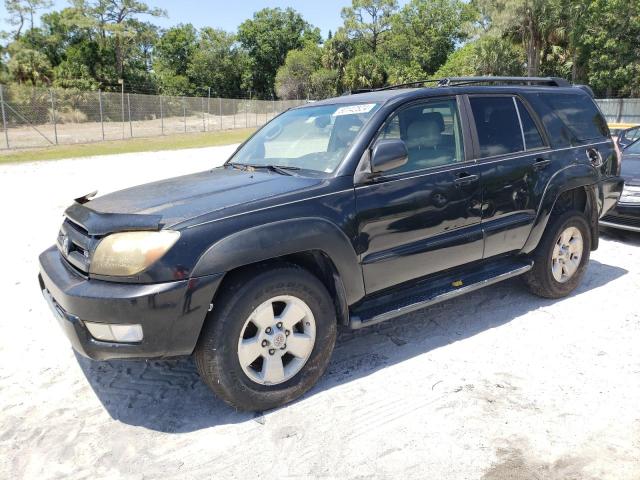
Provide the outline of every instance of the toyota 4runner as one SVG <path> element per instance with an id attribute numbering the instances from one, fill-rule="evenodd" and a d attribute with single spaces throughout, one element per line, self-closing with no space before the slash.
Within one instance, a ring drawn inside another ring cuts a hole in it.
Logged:
<path id="1" fill-rule="evenodd" d="M 534 294 L 555 299 L 571 294 L 584 275 L 591 251 L 598 247 L 598 220 L 615 205 L 623 188 L 617 151 L 588 87 L 573 86 L 558 78 L 447 78 L 428 88 L 425 81 L 368 91 L 312 103 L 282 113 L 254 134 L 219 168 L 144 185 L 98 197 L 84 196 L 67 209 L 56 244 L 41 254 L 39 282 L 44 295 L 75 350 L 91 359 L 150 358 L 193 354 L 200 376 L 218 396 L 239 409 L 266 410 L 293 400 L 315 384 L 328 366 L 339 324 L 357 330 L 519 275 Z"/>

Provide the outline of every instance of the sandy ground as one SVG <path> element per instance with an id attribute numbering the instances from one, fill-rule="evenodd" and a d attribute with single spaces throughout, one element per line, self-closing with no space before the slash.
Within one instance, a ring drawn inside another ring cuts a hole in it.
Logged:
<path id="1" fill-rule="evenodd" d="M 341 332 L 330 368 L 317 386 L 294 404 L 259 416 L 235 412 L 212 395 L 199 379 L 191 360 L 92 362 L 75 356 L 42 299 L 37 284 L 37 254 L 54 242 L 61 214 L 73 198 L 97 188 L 103 193 L 141 182 L 204 169 L 223 161 L 234 147 L 216 147 L 207 149 L 0 166 L 0 202 L 3 218 L 0 287 L 5 307 L 0 327 L 0 478 L 251 478 L 554 479 L 640 479 L 640 333 L 640 235 L 608 233 L 593 256 L 586 278 L 576 294 L 556 302 L 530 296 L 517 281 L 506 282 L 388 323 L 356 332 Z"/>

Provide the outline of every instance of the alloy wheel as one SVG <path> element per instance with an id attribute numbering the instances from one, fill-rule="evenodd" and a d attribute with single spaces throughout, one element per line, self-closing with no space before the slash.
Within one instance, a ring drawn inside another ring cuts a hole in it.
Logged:
<path id="1" fill-rule="evenodd" d="M 308 305 L 298 297 L 284 295 L 272 298 L 264 302 L 255 309 L 244 323 L 238 343 L 238 359 L 245 374 L 254 382 L 264 385 L 274 385 L 282 383 L 292 378 L 302 369 L 312 352 L 315 343 L 316 325 L 314 316 Z"/>
<path id="2" fill-rule="evenodd" d="M 552 272 L 554 279 L 560 283 L 564 283 L 570 280 L 575 274 L 579 268 L 583 253 L 583 237 L 578 228 L 574 227 L 569 227 L 562 231 L 557 240 L 553 250 L 551 265 Z"/>

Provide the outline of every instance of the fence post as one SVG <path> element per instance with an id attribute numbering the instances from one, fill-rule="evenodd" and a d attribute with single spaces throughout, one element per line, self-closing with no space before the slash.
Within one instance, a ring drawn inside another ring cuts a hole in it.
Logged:
<path id="1" fill-rule="evenodd" d="M 130 130 L 130 137 L 133 138 L 132 124 L 131 115 L 130 95 L 130 94 L 131 93 L 127 93 L 128 114 L 128 115 Z"/>
<path id="2" fill-rule="evenodd" d="M 55 144 L 58 145 L 57 123 L 56 112 L 55 101 L 54 94 L 52 89 L 49 90 L 52 110 L 52 117 L 53 121 L 54 131 Z"/>
<path id="3" fill-rule="evenodd" d="M 164 122 L 163 103 L 163 98 L 161 94 L 159 99 L 160 101 L 160 109 L 161 129 L 161 134 L 164 135 Z"/>
<path id="4" fill-rule="evenodd" d="M 248 106 L 246 102 L 245 105 L 245 128 L 248 128 Z"/>
<path id="5" fill-rule="evenodd" d="M 186 101 L 184 95 L 182 98 L 183 108 L 184 126 L 184 131 L 185 133 L 187 132 L 187 128 L 186 111 Z"/>
<path id="6" fill-rule="evenodd" d="M 202 108 L 202 116 L 203 128 L 203 132 L 206 132 L 205 114 L 204 103 L 204 98 L 201 98 Z"/>
<path id="7" fill-rule="evenodd" d="M 219 101 L 219 107 L 220 125 L 220 130 L 223 130 L 223 126 L 222 107 L 222 99 L 220 96 Z"/>
<path id="8" fill-rule="evenodd" d="M 100 89 L 98 92 L 99 102 L 100 118 L 102 137 L 103 142 L 105 140 L 104 125 L 103 114 L 102 93 Z"/>
<path id="9" fill-rule="evenodd" d="M 0 84 L 0 101 L 4 133 L 5 134 L 6 148 L 8 149 L 10 148 L 9 143 L 8 131 L 5 111 L 4 92 L 4 86 Z"/>
<path id="10" fill-rule="evenodd" d="M 621 123 L 622 115 L 623 113 L 624 101 L 621 97 L 619 100 L 618 111 L 617 119 L 616 121 L 617 123 Z"/>
<path id="11" fill-rule="evenodd" d="M 121 93 L 121 102 L 122 122 L 122 139 L 126 138 L 125 137 L 125 120 L 124 99 L 124 82 L 125 81 L 121 80 L 122 84 Z"/>

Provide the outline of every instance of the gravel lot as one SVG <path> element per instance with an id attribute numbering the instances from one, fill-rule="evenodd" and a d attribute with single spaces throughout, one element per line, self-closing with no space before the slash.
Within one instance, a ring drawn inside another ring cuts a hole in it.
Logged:
<path id="1" fill-rule="evenodd" d="M 271 478 L 587 479 L 640 479 L 640 313 L 640 235 L 605 233 L 582 285 L 573 296 L 556 302 L 530 296 L 516 279 L 369 329 L 341 333 L 328 373 L 312 391 L 290 406 L 258 416 L 235 412 L 212 395 L 199 379 L 192 360 L 92 362 L 75 356 L 40 295 L 36 279 L 38 253 L 53 243 L 63 210 L 73 198 L 97 188 L 102 193 L 151 180 L 204 169 L 223 161 L 234 147 L 203 149 L 0 166 L 0 199 L 3 217 L 0 289 L 6 306 L 0 328 L 0 478 Z"/>

